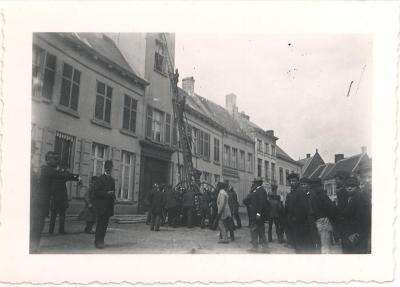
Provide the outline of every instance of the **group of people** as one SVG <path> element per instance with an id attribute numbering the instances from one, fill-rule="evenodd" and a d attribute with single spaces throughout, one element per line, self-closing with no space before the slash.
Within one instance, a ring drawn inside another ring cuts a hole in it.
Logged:
<path id="1" fill-rule="evenodd" d="M 148 207 L 147 224 L 151 226 L 150 230 L 159 231 L 161 226 L 165 224 L 170 227 L 174 228 L 184 226 L 191 228 L 198 226 L 205 228 L 216 229 L 218 224 L 218 199 L 217 201 L 218 190 L 222 188 L 223 183 L 217 185 L 216 191 L 206 190 L 202 192 L 196 187 L 186 190 L 182 188 L 178 189 L 174 189 L 169 185 L 160 185 L 155 183 L 147 195 L 146 202 Z M 231 214 L 233 214 L 236 220 L 236 226 L 232 224 L 233 228 L 241 228 L 241 222 L 239 214 L 239 205 L 237 195 L 232 186 L 224 186 L 228 196 L 227 205 L 230 209 Z"/>
<path id="2" fill-rule="evenodd" d="M 49 233 L 53 235 L 57 216 L 59 217 L 59 234 L 66 234 L 65 227 L 65 221 L 66 211 L 68 207 L 68 195 L 66 186 L 66 182 L 71 181 L 78 181 L 79 185 L 81 180 L 79 175 L 68 172 L 65 168 L 60 167 L 60 156 L 55 152 L 50 151 L 45 155 L 46 164 L 41 167 L 40 172 L 36 172 L 32 167 L 31 172 L 30 226 L 30 253 L 37 253 L 39 250 L 41 236 L 44 226 L 45 218 L 50 214 Z M 87 213 L 92 216 L 87 221 L 85 232 L 91 234 L 94 223 L 96 224 L 95 239 L 94 244 L 96 248 L 104 248 L 104 239 L 109 219 L 114 214 L 115 186 L 115 182 L 111 175 L 111 171 L 113 166 L 112 161 L 108 160 L 104 162 L 104 174 L 97 177 L 92 183 L 86 198 L 86 207 Z"/>

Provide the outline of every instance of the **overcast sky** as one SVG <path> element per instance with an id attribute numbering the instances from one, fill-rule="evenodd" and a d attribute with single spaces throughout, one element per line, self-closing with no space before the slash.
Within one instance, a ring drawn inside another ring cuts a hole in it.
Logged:
<path id="1" fill-rule="evenodd" d="M 344 153 L 347 157 L 361 152 L 361 146 L 366 146 L 371 155 L 372 79 L 372 51 L 373 41 L 370 35 L 317 34 L 301 35 L 247 34 L 176 34 L 175 66 L 179 69 L 180 79 L 192 75 L 195 79 L 195 92 L 225 107 L 225 94 L 236 93 L 239 111 L 243 111 L 250 116 L 250 120 L 265 129 L 273 129 L 279 138 L 278 143 L 287 153 L 295 159 L 304 158 L 306 153 L 314 154 L 316 147 L 326 163 L 332 162 L 335 153 Z M 347 96 L 351 81 L 353 81 L 349 96 Z"/>

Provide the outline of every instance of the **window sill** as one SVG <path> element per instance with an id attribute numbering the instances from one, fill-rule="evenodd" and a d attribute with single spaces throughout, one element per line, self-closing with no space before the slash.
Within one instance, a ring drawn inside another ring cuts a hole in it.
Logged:
<path id="1" fill-rule="evenodd" d="M 157 70 L 159 69 L 154 68 L 154 71 L 159 74 L 163 76 L 164 77 L 168 77 L 168 75 L 164 72 Z"/>
<path id="2" fill-rule="evenodd" d="M 80 118 L 78 112 L 74 110 L 64 106 L 60 105 L 56 105 L 56 110 L 57 110 L 64 113 L 79 119 Z"/>
<path id="3" fill-rule="evenodd" d="M 110 124 L 106 122 L 96 119 L 92 119 L 91 122 L 92 123 L 99 126 L 106 128 L 111 130 L 112 129 Z"/>
<path id="4" fill-rule="evenodd" d="M 124 129 L 120 129 L 120 133 L 122 134 L 136 138 L 137 138 L 137 135 L 133 132 L 129 130 Z"/>

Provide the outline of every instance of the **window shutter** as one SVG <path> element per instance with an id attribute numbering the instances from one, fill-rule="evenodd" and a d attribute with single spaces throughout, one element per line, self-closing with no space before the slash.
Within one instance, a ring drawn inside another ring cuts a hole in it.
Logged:
<path id="1" fill-rule="evenodd" d="M 147 113 L 146 130 L 146 136 L 147 138 L 151 138 L 152 126 L 152 116 L 153 118 L 152 112 L 152 108 L 151 106 L 147 106 Z"/>

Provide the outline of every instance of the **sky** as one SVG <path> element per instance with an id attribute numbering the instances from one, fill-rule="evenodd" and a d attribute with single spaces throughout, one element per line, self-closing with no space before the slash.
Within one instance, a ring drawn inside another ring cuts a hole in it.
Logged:
<path id="1" fill-rule="evenodd" d="M 225 95 L 232 93 L 237 94 L 237 104 L 239 111 L 243 111 L 250 116 L 250 120 L 266 130 L 272 129 L 279 139 L 277 143 L 294 159 L 304 158 L 308 152 L 314 155 L 316 148 L 326 163 L 334 161 L 334 154 L 343 153 L 345 157 L 361 153 L 361 146 L 366 146 L 368 154 L 371 155 L 372 129 L 372 56 L 373 40 L 370 34 L 296 34 L 177 34 L 176 35 L 175 52 L 175 66 L 179 69 L 180 79 L 191 76 L 195 78 L 195 92 L 200 95 L 225 107 Z"/>

